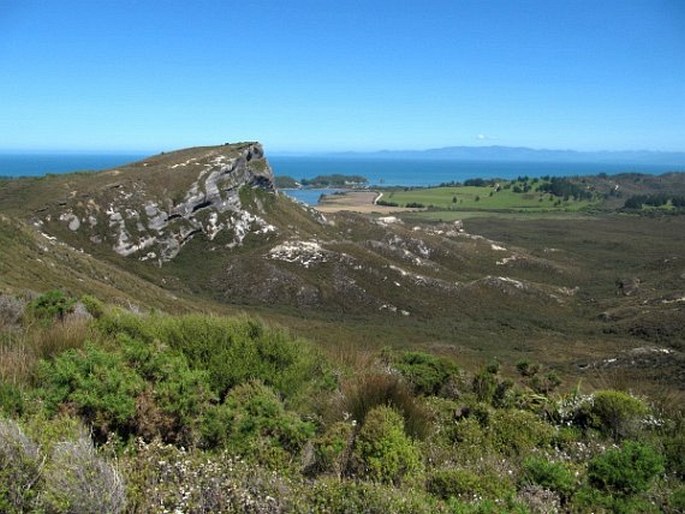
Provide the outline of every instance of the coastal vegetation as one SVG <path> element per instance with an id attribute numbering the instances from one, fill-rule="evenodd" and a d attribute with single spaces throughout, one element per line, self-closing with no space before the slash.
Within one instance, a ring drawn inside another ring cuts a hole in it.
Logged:
<path id="1" fill-rule="evenodd" d="M 289 176 L 282 175 L 278 175 L 274 177 L 276 187 L 280 189 L 293 189 L 301 187 L 301 183 L 295 179 Z"/>
<path id="2" fill-rule="evenodd" d="M 425 208 L 431 211 L 495 211 L 546 212 L 554 211 L 575 212 L 598 205 L 602 199 L 600 195 L 579 187 L 566 179 L 554 177 L 536 178 L 521 177 L 515 181 L 497 180 L 470 179 L 461 184 L 452 183 L 433 188 L 416 188 L 392 189 L 385 192 L 377 204 L 410 208 Z"/>
<path id="3" fill-rule="evenodd" d="M 138 314 L 89 298 L 76 298 L 64 291 L 49 291 L 28 302 L 20 297 L 3 296 L 0 365 L 0 506 L 4 512 L 385 512 L 636 512 L 681 512 L 683 505 L 685 435 L 682 406 L 611 387 L 592 391 L 581 385 L 563 390 L 537 362 L 483 363 L 478 371 L 468 371 L 455 359 L 413 350 L 384 349 L 374 353 L 350 346 L 344 354 L 324 350 L 284 330 L 246 316 Z"/>
<path id="4" fill-rule="evenodd" d="M 294 188 L 301 187 L 318 188 L 341 187 L 360 187 L 368 184 L 368 179 L 363 176 L 355 175 L 331 174 L 329 175 L 319 175 L 310 179 L 303 178 L 298 181 L 291 177 L 280 175 L 275 178 L 277 186 L 283 188 Z"/>

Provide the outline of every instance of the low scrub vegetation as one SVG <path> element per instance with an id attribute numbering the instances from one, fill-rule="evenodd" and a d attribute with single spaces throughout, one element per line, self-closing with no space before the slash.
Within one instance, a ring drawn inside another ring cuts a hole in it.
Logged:
<path id="1" fill-rule="evenodd" d="M 508 365 L 519 374 L 507 375 L 500 363 L 491 363 L 471 375 L 450 358 L 423 352 L 386 350 L 354 356 L 351 349 L 335 364 L 309 343 L 254 319 L 196 315 L 135 314 L 102 304 L 93 297 L 81 301 L 91 316 L 79 318 L 80 330 L 72 338 L 60 335 L 71 319 L 67 308 L 61 315 L 58 307 L 72 304 L 58 295 L 49 295 L 50 303 L 28 302 L 33 313 L 8 316 L 14 328 L 4 330 L 0 371 L 0 512 L 195 512 L 383 512 L 432 513 L 519 512 L 679 512 L 683 504 L 683 454 L 685 435 L 682 412 L 653 407 L 649 399 L 613 389 L 564 392 L 540 365 L 524 362 Z M 11 371 L 21 361 L 22 373 Z"/>

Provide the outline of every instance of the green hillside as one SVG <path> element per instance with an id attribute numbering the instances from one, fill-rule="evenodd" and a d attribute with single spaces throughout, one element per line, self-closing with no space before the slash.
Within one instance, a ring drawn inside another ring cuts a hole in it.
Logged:
<path id="1" fill-rule="evenodd" d="M 685 219 L 674 205 L 625 208 L 625 201 L 638 195 L 680 194 L 683 175 L 591 177 L 384 191 L 384 200 L 431 204 L 396 216 L 365 215 L 348 212 L 323 215 L 276 192 L 272 172 L 258 143 L 245 143 L 174 151 L 110 171 L 0 181 L 0 512 L 677 512 L 683 507 L 683 400 L 685 396 L 685 263 Z"/>

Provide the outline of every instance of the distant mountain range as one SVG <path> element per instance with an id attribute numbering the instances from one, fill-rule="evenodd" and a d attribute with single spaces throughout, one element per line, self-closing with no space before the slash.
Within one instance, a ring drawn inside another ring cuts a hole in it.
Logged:
<path id="1" fill-rule="evenodd" d="M 338 157 L 361 158 L 435 159 L 481 161 L 555 162 L 574 162 L 636 164 L 657 164 L 664 165 L 685 166 L 685 152 L 671 152 L 640 150 L 634 151 L 602 151 L 584 152 L 572 150 L 561 150 L 535 149 L 524 147 L 495 146 L 456 146 L 422 150 L 399 150 L 391 151 L 387 150 L 371 152 L 339 152 L 326 154 Z"/>

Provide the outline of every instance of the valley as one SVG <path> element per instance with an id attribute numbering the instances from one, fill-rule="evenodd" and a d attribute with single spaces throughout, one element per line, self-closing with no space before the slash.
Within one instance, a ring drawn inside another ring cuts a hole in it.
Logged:
<path id="1" fill-rule="evenodd" d="M 383 198 L 397 201 L 399 207 L 372 205 L 376 192 L 350 193 L 353 205 L 345 205 L 347 195 L 334 195 L 333 204 L 325 201 L 320 210 L 301 205 L 274 190 L 272 173 L 259 145 L 248 143 L 186 150 L 149 158 L 125 167 L 94 174 L 70 174 L 1 182 L 3 289 L 15 292 L 63 288 L 75 294 L 93 293 L 107 302 L 173 311 L 251 312 L 296 332 L 331 350 L 355 340 L 366 350 L 384 348 L 417 348 L 452 357 L 473 369 L 494 358 L 511 366 L 520 358 L 531 358 L 560 372 L 568 388 L 580 379 L 592 382 L 618 379 L 649 390 L 663 388 L 683 395 L 684 373 L 683 353 L 685 317 L 681 298 L 685 297 L 685 217 L 669 214 L 646 216 L 617 210 L 623 201 L 610 192 L 682 191 L 683 175 L 649 176 L 582 177 L 575 189 L 593 192 L 584 197 L 555 198 L 550 192 L 533 192 L 551 180 L 522 178 L 510 182 L 444 186 L 436 189 L 385 190 Z M 649 356 L 630 366 L 622 356 L 637 351 Z M 633 292 L 620 288 L 623 281 L 637 284 Z"/>
<path id="2" fill-rule="evenodd" d="M 383 190 L 398 206 L 375 206 L 376 191 L 351 192 L 316 210 L 277 191 L 270 166 L 258 142 L 168 152 L 111 170 L 0 181 L 0 510 L 11 512 L 65 512 L 446 513 L 615 512 L 678 512 L 682 504 L 683 400 L 685 396 L 685 218 L 672 203 L 684 175 L 641 179 L 635 195 L 657 195 L 661 179 L 669 182 L 669 199 L 646 196 L 629 209 L 601 191 L 586 198 L 537 199 L 526 179 L 513 182 L 501 197 L 492 185 L 447 185 L 437 189 Z"/>

